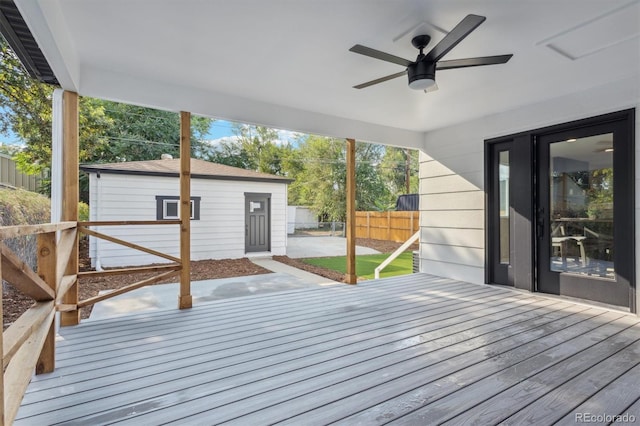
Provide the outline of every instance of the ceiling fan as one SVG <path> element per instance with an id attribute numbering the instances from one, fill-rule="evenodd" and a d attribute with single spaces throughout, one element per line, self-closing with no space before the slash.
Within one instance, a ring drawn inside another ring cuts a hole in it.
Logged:
<path id="1" fill-rule="evenodd" d="M 400 65 L 407 68 L 403 71 L 396 73 L 354 86 L 358 90 L 393 79 L 407 74 L 410 88 L 417 90 L 431 91 L 437 89 L 435 82 L 435 70 L 443 70 L 487 65 L 502 64 L 507 63 L 513 54 L 460 59 L 444 61 L 439 60 L 444 56 L 481 24 L 487 17 L 469 14 L 460 22 L 436 45 L 427 54 L 423 53 L 424 48 L 429 44 L 431 37 L 427 35 L 418 35 L 412 39 L 412 45 L 420 51 L 416 59 L 412 61 L 358 44 L 349 49 L 352 52 Z"/>

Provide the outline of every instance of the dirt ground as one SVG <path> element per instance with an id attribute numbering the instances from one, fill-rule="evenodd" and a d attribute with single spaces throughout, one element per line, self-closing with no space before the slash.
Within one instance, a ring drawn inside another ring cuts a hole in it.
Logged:
<path id="1" fill-rule="evenodd" d="M 263 274 L 271 272 L 255 264 L 244 257 L 244 259 L 207 260 L 191 262 L 191 279 L 194 281 Z M 83 278 L 80 285 L 80 300 L 95 296 L 102 290 L 117 289 L 152 276 L 153 272 L 90 278 Z M 33 304 L 33 300 L 16 291 L 11 285 L 5 284 L 2 303 L 3 308 L 4 330 L 10 325 L 25 311 Z M 274 260 L 323 276 L 335 281 L 343 281 L 344 276 L 338 272 L 305 263 L 297 259 L 292 259 L 286 256 L 274 256 Z M 384 253 L 392 252 L 399 247 L 402 243 L 358 238 L 355 243 L 360 246 L 369 247 Z M 84 271 L 91 270 L 87 244 L 81 240 L 80 251 L 80 261 L 79 270 Z M 81 318 L 89 318 L 91 307 L 81 309 Z M 173 276 L 159 283 L 176 282 L 177 278 Z"/>

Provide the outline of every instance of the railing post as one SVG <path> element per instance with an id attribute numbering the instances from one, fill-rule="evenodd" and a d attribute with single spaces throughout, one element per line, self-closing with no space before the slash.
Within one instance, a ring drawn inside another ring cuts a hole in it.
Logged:
<path id="1" fill-rule="evenodd" d="M 78 97 L 77 93 L 66 91 L 63 94 L 63 185 L 62 198 L 63 202 L 61 220 L 66 221 L 78 222 L 79 183 L 79 168 Z M 64 275 L 78 275 L 78 234 L 76 234 L 75 246 L 70 254 L 70 258 Z M 80 320 L 80 314 L 79 309 L 67 312 L 61 312 L 61 326 L 76 325 Z M 77 281 L 67 292 L 63 300 L 64 304 L 77 305 L 79 289 Z"/>
<path id="2" fill-rule="evenodd" d="M 190 220 L 191 213 L 190 206 L 190 161 L 191 157 L 190 142 L 190 112 L 180 112 L 180 218 L 181 222 L 180 229 L 180 256 L 181 262 L 180 285 L 180 291 L 178 303 L 179 309 L 192 308 L 192 296 L 190 290 Z"/>
<path id="3" fill-rule="evenodd" d="M 346 230 L 347 249 L 346 282 L 349 284 L 357 284 L 357 278 L 356 269 L 355 236 L 356 227 L 355 220 L 355 201 L 356 197 L 355 168 L 356 164 L 355 160 L 356 142 L 354 139 L 347 139 L 346 190 Z"/>
<path id="4" fill-rule="evenodd" d="M 56 232 L 50 232 L 37 235 L 37 271 L 39 276 L 56 292 L 57 288 L 57 257 Z M 51 324 L 41 352 L 36 365 L 36 374 L 48 373 L 53 371 L 55 367 L 55 317 Z"/>

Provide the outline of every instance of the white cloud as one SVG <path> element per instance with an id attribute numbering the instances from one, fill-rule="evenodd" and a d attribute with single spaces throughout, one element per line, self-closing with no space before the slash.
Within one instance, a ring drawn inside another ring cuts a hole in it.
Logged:
<path id="1" fill-rule="evenodd" d="M 202 142 L 213 147 L 220 145 L 221 143 L 230 142 L 235 142 L 239 139 L 238 136 L 233 135 L 231 136 L 227 136 L 215 139 L 205 140 Z"/>

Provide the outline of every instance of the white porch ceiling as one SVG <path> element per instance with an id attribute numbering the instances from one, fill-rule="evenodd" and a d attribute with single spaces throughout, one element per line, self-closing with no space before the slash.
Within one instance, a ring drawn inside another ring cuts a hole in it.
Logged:
<path id="1" fill-rule="evenodd" d="M 424 132 L 553 98 L 640 75 L 640 0 L 623 0 L 223 0 L 15 0 L 63 87 L 86 95 L 177 111 L 182 110 L 219 118 L 273 126 L 286 129 L 407 146 L 421 147 Z M 427 29 L 434 39 L 428 49 L 469 13 L 487 16 L 487 20 L 443 59 L 452 59 L 513 53 L 514 57 L 504 65 L 437 72 L 438 91 L 426 94 L 408 89 L 406 78 L 400 78 L 365 89 L 355 90 L 351 86 L 403 70 L 399 66 L 348 52 L 351 45 L 361 44 L 413 60 L 418 52 L 409 44 L 414 33 Z"/>

